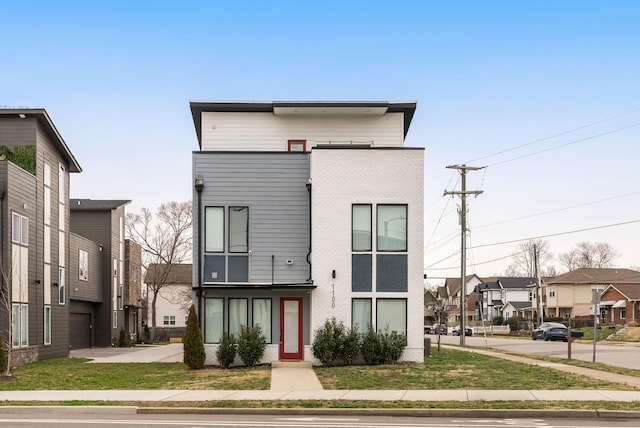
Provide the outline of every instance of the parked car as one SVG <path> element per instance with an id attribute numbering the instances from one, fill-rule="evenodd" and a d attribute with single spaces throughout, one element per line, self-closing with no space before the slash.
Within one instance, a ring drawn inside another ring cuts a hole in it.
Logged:
<path id="1" fill-rule="evenodd" d="M 424 334 L 431 334 L 432 330 L 432 326 L 430 325 L 424 325 Z"/>
<path id="2" fill-rule="evenodd" d="M 542 324 L 532 331 L 532 340 L 542 339 L 546 341 L 551 340 L 558 340 L 567 341 L 567 327 L 561 323 L 549 322 L 543 322 Z"/>
<path id="3" fill-rule="evenodd" d="M 431 328 L 431 334 L 434 334 L 447 335 L 447 328 L 446 324 L 442 323 L 443 324 L 439 324 L 435 323 Z"/>
<path id="4" fill-rule="evenodd" d="M 460 334 L 460 326 L 458 325 L 452 329 L 452 335 L 459 336 Z M 473 333 L 471 328 L 467 326 L 465 326 L 465 336 L 472 336 Z"/>

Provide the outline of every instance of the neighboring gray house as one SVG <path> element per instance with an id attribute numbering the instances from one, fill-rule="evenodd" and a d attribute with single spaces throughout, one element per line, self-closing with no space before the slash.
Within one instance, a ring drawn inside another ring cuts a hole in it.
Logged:
<path id="1" fill-rule="evenodd" d="M 73 274 L 79 276 L 71 295 L 70 310 L 70 328 L 78 332 L 71 344 L 73 348 L 96 346 L 109 346 L 118 343 L 120 329 L 125 328 L 129 336 L 135 338 L 142 320 L 138 313 L 141 306 L 139 291 L 129 292 L 130 287 L 140 289 L 140 250 L 136 243 L 126 244 L 124 226 L 125 206 L 131 202 L 127 200 L 108 200 L 70 199 L 71 219 L 71 232 L 78 236 L 77 258 L 79 263 L 83 258 L 83 251 L 87 253 L 89 270 L 87 279 L 81 279 L 83 273 L 81 269 Z M 134 258 L 128 257 L 126 249 L 133 248 Z M 131 281 L 128 285 L 125 280 Z"/>
<path id="2" fill-rule="evenodd" d="M 12 332 L 13 363 L 20 364 L 38 359 L 69 355 L 69 316 L 70 294 L 68 290 L 70 262 L 69 191 L 69 174 L 81 172 L 81 168 L 45 110 L 41 109 L 0 109 L 0 265 L 3 275 L 1 285 L 9 290 L 8 298 L 0 306 L 0 333 L 7 341 L 8 331 Z M 10 321 L 8 311 L 13 314 Z"/>
<path id="3" fill-rule="evenodd" d="M 477 306 L 479 313 L 483 320 L 490 322 L 497 316 L 502 316 L 505 320 L 510 317 L 516 315 L 522 316 L 527 319 L 531 319 L 535 306 L 535 290 L 536 278 L 530 277 L 501 277 L 477 285 L 476 292 L 478 295 Z"/>
<path id="4" fill-rule="evenodd" d="M 279 360 L 313 360 L 310 349 L 314 331 L 332 316 L 350 327 L 361 329 L 394 330 L 407 334 L 407 347 L 401 359 L 408 361 L 424 361 L 423 321 L 424 317 L 423 272 L 424 148 L 403 146 L 416 106 L 416 102 L 333 102 L 313 101 L 273 102 L 190 102 L 199 148 L 193 154 L 194 252 L 193 287 L 207 353 L 207 364 L 216 364 L 215 352 L 222 334 L 239 334 L 241 325 L 260 325 L 268 343 L 263 362 Z"/>

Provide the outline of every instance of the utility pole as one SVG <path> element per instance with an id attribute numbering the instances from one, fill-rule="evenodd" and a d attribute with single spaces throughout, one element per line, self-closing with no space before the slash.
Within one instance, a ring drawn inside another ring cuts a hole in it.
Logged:
<path id="1" fill-rule="evenodd" d="M 461 225 L 461 284 L 460 307 L 460 330 L 459 328 L 460 346 L 465 344 L 466 305 L 465 301 L 466 297 L 466 234 L 467 230 L 466 223 L 466 195 L 472 194 L 476 196 L 484 192 L 479 190 L 469 191 L 466 190 L 466 174 L 469 170 L 474 171 L 482 169 L 485 167 L 472 167 L 463 165 L 452 165 L 445 167 L 448 169 L 455 169 L 459 171 L 461 175 L 461 191 L 444 191 L 444 195 L 459 195 L 461 198 L 460 221 Z"/>

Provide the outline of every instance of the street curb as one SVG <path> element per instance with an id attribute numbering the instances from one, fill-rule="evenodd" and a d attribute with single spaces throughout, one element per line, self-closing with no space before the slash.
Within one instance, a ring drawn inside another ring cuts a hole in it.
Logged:
<path id="1" fill-rule="evenodd" d="M 64 413 L 66 414 L 72 412 L 78 414 L 137 414 L 138 408 L 135 406 L 111 406 L 105 405 L 107 406 L 0 406 L 0 414 L 5 414 L 22 413 L 26 412 L 34 414 L 53 414 Z"/>
<path id="2" fill-rule="evenodd" d="M 640 419 L 640 411 L 613 411 L 596 409 L 592 410 L 557 410 L 515 409 L 410 409 L 358 408 L 206 408 L 184 407 L 138 407 L 137 414 L 154 414 L 158 415 L 167 414 L 229 414 L 233 415 L 242 414 L 293 415 L 302 415 L 327 416 L 331 415 L 354 416 L 383 416 L 416 417 L 505 418 L 537 418 L 560 419 Z"/>

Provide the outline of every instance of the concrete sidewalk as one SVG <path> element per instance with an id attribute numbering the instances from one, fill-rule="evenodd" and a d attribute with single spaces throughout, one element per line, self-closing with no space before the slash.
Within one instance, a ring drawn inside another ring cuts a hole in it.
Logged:
<path id="1" fill-rule="evenodd" d="M 76 390 L 68 391 L 59 390 L 37 391 L 0 391 L 0 401 L 73 401 L 174 402 L 186 402 L 228 400 L 365 400 L 388 401 L 400 400 L 413 401 L 514 401 L 542 400 L 547 401 L 619 401 L 623 402 L 640 401 L 640 391 L 584 390 L 382 390 L 323 390 L 309 362 L 291 363 L 274 362 L 270 390 Z M 94 363 L 142 362 L 165 361 L 182 361 L 182 344 L 165 345 L 133 348 L 97 348 L 72 351 L 70 356 L 92 358 Z M 532 364 L 614 382 L 624 383 L 640 388 L 640 378 L 621 375 L 590 369 L 471 348 L 451 347 L 456 349 L 483 354 L 528 364 Z"/>

